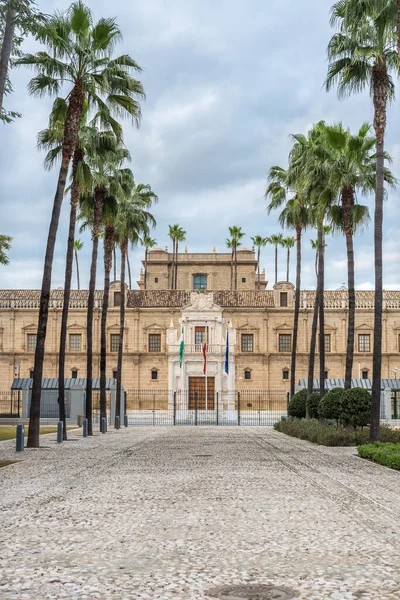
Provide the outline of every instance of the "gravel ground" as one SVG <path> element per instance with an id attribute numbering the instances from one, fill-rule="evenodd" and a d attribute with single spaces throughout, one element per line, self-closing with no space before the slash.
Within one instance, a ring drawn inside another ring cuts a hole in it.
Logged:
<path id="1" fill-rule="evenodd" d="M 69 433 L 70 441 L 57 446 L 54 435 L 43 436 L 43 448 L 15 455 L 14 440 L 0 443 L 0 460 L 15 458 L 23 461 L 0 469 L 0 600 L 81 599 L 149 599 L 198 600 L 212 597 L 206 593 L 217 586 L 244 583 L 274 584 L 295 590 L 297 599 L 352 599 L 379 600 L 400 599 L 400 473 L 359 459 L 352 448 L 322 448 L 283 435 L 267 428 L 168 427 L 147 427 L 116 431 L 83 440 L 79 431 Z"/>

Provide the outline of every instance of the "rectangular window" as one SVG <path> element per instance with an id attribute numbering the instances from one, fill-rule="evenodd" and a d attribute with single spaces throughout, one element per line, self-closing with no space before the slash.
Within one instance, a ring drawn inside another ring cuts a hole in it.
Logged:
<path id="1" fill-rule="evenodd" d="M 368 379 L 368 370 L 363 370 L 362 373 L 362 379 Z"/>
<path id="2" fill-rule="evenodd" d="M 193 278 L 193 289 L 196 290 L 203 289 L 207 289 L 207 276 L 205 275 L 194 275 Z"/>
<path id="3" fill-rule="evenodd" d="M 114 291 L 114 307 L 120 307 L 121 303 L 121 293 L 120 291 L 116 291 L 115 293 Z"/>
<path id="4" fill-rule="evenodd" d="M 154 369 L 151 372 L 151 379 L 153 380 L 157 380 L 158 378 L 158 371 Z"/>
<path id="5" fill-rule="evenodd" d="M 246 283 L 246 279 L 244 276 L 242 279 L 242 283 Z"/>
<path id="6" fill-rule="evenodd" d="M 280 306 L 283 307 L 287 307 L 288 305 L 288 293 L 286 292 L 281 292 L 280 295 Z"/>
<path id="7" fill-rule="evenodd" d="M 280 334 L 279 337 L 279 352 L 290 352 L 291 350 L 291 334 Z"/>
<path id="8" fill-rule="evenodd" d="M 161 352 L 161 335 L 159 334 L 149 334 L 149 352 Z"/>
<path id="9" fill-rule="evenodd" d="M 119 334 L 111 334 L 110 343 L 111 352 L 118 352 L 119 340 Z"/>
<path id="10" fill-rule="evenodd" d="M 325 334 L 324 338 L 325 342 L 325 352 L 331 352 L 331 335 L 329 334 Z"/>
<path id="11" fill-rule="evenodd" d="M 72 379 L 77 379 L 78 377 L 78 371 L 76 370 L 72 370 Z"/>
<path id="12" fill-rule="evenodd" d="M 81 350 L 81 334 L 70 334 L 69 337 L 69 351 L 72 352 L 80 352 Z"/>
<path id="13" fill-rule="evenodd" d="M 206 331 L 206 327 L 204 326 L 196 326 L 195 329 L 195 344 L 198 345 L 203 345 L 205 341 Z"/>
<path id="14" fill-rule="evenodd" d="M 34 370 L 30 370 L 30 378 L 33 379 L 34 375 Z"/>
<path id="15" fill-rule="evenodd" d="M 289 370 L 285 369 L 284 371 L 283 369 L 283 380 L 289 380 Z"/>
<path id="16" fill-rule="evenodd" d="M 250 380 L 251 378 L 251 371 L 248 369 L 246 369 L 244 373 L 245 377 L 245 380 Z"/>
<path id="17" fill-rule="evenodd" d="M 118 372 L 117 370 L 113 370 L 113 378 L 116 379 L 117 379 Z"/>
<path id="18" fill-rule="evenodd" d="M 35 334 L 28 334 L 27 338 L 28 350 L 29 351 L 35 351 L 36 347 L 36 343 L 37 335 Z"/>
<path id="19" fill-rule="evenodd" d="M 154 279 L 155 283 L 158 283 L 158 277 L 154 277 L 156 278 Z"/>
<path id="20" fill-rule="evenodd" d="M 253 334 L 242 334 L 241 339 L 241 351 L 244 352 L 253 352 Z"/>
<path id="21" fill-rule="evenodd" d="M 368 334 L 359 334 L 358 339 L 358 351 L 361 352 L 370 352 L 370 335 Z"/>

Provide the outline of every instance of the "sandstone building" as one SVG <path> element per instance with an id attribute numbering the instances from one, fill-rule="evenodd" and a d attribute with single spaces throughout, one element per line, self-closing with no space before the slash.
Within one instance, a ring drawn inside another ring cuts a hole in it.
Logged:
<path id="1" fill-rule="evenodd" d="M 257 291 L 257 262 L 253 251 L 242 249 L 238 251 L 238 292 L 230 292 L 231 258 L 230 253 L 179 253 L 177 291 L 171 291 L 172 257 L 167 250 L 155 249 L 148 252 L 146 291 L 142 272 L 138 283 L 139 289 L 127 291 L 126 325 L 124 343 L 123 382 L 125 389 L 139 389 L 179 390 L 204 386 L 202 344 L 207 334 L 207 376 L 209 390 L 289 390 L 291 348 L 293 329 L 294 288 L 290 282 L 279 282 L 270 290 L 266 290 L 265 272 L 261 276 L 261 290 Z M 0 290 L 0 390 L 9 390 L 14 377 L 29 377 L 33 369 L 39 299 L 39 290 Z M 346 289 L 325 292 L 326 328 L 325 343 L 327 376 L 332 379 L 344 377 L 348 310 Z M 67 340 L 66 377 L 85 377 L 86 361 L 86 321 L 87 291 L 73 291 L 71 295 Z M 370 378 L 372 374 L 374 292 L 360 290 L 356 295 L 356 333 L 353 378 Z M 400 363 L 400 291 L 386 291 L 384 295 L 383 338 L 383 378 L 393 378 Z M 48 324 L 44 377 L 57 377 L 57 371 L 63 290 L 54 290 L 52 294 Z M 307 377 L 308 356 L 315 291 L 301 291 L 301 307 L 299 327 L 297 379 Z M 108 348 L 107 377 L 113 377 L 116 370 L 119 333 L 120 283 L 115 281 L 111 286 L 107 328 Z M 94 321 L 94 377 L 99 376 L 100 322 L 103 291 L 97 291 Z M 183 366 L 179 365 L 179 345 L 183 326 L 185 348 Z M 229 373 L 225 370 L 227 330 L 229 335 Z"/>

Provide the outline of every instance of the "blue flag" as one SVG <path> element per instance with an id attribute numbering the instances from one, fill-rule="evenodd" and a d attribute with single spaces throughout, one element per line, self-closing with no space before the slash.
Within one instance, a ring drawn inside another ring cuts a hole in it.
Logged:
<path id="1" fill-rule="evenodd" d="M 226 333 L 226 343 L 225 362 L 225 370 L 226 374 L 229 374 L 229 333 L 227 328 Z"/>

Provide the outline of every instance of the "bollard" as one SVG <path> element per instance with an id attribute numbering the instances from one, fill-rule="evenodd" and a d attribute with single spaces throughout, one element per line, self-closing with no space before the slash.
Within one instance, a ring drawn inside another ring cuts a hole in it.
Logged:
<path id="1" fill-rule="evenodd" d="M 24 451 L 24 425 L 22 424 L 18 424 L 16 428 L 16 452 L 19 452 Z"/>
<path id="2" fill-rule="evenodd" d="M 103 417 L 101 419 L 101 427 L 100 429 L 101 433 L 105 434 L 106 432 L 106 419 L 107 418 Z"/>
<path id="3" fill-rule="evenodd" d="M 62 443 L 63 439 L 63 423 L 62 421 L 58 421 L 57 428 L 57 443 Z"/>
<path id="4" fill-rule="evenodd" d="M 120 429 L 120 416 L 116 416 L 115 419 L 115 429 Z"/>
<path id="5" fill-rule="evenodd" d="M 124 426 L 127 427 L 128 427 L 128 416 L 126 413 L 124 416 Z"/>
<path id="6" fill-rule="evenodd" d="M 87 437 L 88 435 L 88 419 L 84 418 L 82 421 L 83 437 Z"/>

